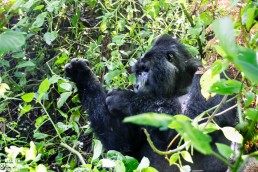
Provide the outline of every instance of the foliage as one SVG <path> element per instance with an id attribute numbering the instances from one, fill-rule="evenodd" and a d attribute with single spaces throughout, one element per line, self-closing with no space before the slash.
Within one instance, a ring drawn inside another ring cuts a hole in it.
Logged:
<path id="1" fill-rule="evenodd" d="M 258 119 L 257 96 L 257 79 L 258 67 L 256 51 L 258 34 L 255 30 L 257 26 L 257 2 L 248 1 L 240 10 L 235 6 L 237 1 L 232 1 L 231 8 L 239 13 L 242 19 L 232 21 L 229 17 L 218 19 L 227 15 L 226 9 L 213 2 L 204 1 L 188 3 L 184 1 L 172 2 L 164 0 L 116 1 L 90 0 L 82 1 L 72 0 L 52 1 L 30 0 L 0 1 L 0 131 L 1 135 L 0 146 L 0 163 L 5 160 L 5 167 L 17 171 L 22 169 L 26 171 L 93 171 L 155 171 L 149 164 L 148 158 L 144 158 L 141 162 L 115 151 L 104 152 L 101 143 L 95 139 L 92 146 L 92 137 L 86 114 L 81 108 L 75 85 L 63 77 L 63 66 L 73 57 L 85 58 L 106 88 L 116 87 L 129 88 L 134 82 L 134 75 L 130 74 L 130 68 L 151 45 L 157 35 L 167 33 L 180 39 L 194 56 L 201 57 L 207 56 L 203 61 L 209 61 L 209 50 L 214 57 L 218 53 L 223 59 L 215 61 L 208 76 L 214 76 L 225 72 L 232 63 L 242 74 L 241 82 L 236 79 L 215 81 L 211 87 L 206 89 L 206 99 L 211 94 L 238 94 L 239 123 L 236 129 L 232 128 L 221 128 L 211 122 L 205 126 L 198 125 L 198 121 L 204 118 L 205 112 L 193 120 L 187 119 L 181 115 L 171 117 L 166 115 L 146 114 L 125 120 L 147 124 L 164 129 L 176 129 L 187 144 L 186 148 L 190 145 L 204 154 L 216 154 L 211 150 L 207 140 L 211 140 L 207 133 L 217 130 L 222 130 L 226 137 L 232 140 L 228 135 L 236 135 L 233 141 L 241 142 L 242 146 L 236 163 L 230 167 L 235 172 L 240 165 L 245 147 L 249 146 L 250 150 L 257 147 L 253 146 L 258 139 L 255 127 Z M 177 164 L 180 169 L 187 171 L 191 167 L 181 164 L 181 158 L 192 163 L 191 154 L 188 149 L 184 149 L 172 154 L 168 163 Z M 217 144 L 220 155 L 216 155 L 225 162 L 232 153 L 226 145 Z M 209 30 L 211 24 L 219 44 L 212 43 L 212 48 L 203 47 L 212 41 L 213 35 Z M 241 37 L 240 45 L 235 42 Z"/>

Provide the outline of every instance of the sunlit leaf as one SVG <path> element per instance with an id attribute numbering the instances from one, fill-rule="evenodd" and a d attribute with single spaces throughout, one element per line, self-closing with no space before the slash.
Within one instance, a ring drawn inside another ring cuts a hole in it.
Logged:
<path id="1" fill-rule="evenodd" d="M 92 161 L 96 160 L 98 157 L 99 159 L 99 157 L 101 154 L 103 150 L 103 147 L 100 141 L 95 139 L 94 142 L 93 154 Z"/>
<path id="2" fill-rule="evenodd" d="M 243 140 L 243 137 L 235 128 L 231 127 L 224 127 L 221 129 L 225 137 L 229 140 L 233 142 L 235 142 L 241 144 Z"/>
<path id="3" fill-rule="evenodd" d="M 59 98 L 57 103 L 57 107 L 59 110 L 70 96 L 72 93 L 73 92 L 63 92 L 65 93 L 61 93 L 60 98 Z"/>
<path id="4" fill-rule="evenodd" d="M 218 60 L 214 62 L 211 68 L 212 74 L 212 76 L 214 76 L 221 73 L 227 69 L 228 67 L 228 61 L 224 60 Z"/>
<path id="5" fill-rule="evenodd" d="M 138 167 L 137 166 L 137 170 L 141 171 L 141 170 L 150 166 L 150 162 L 148 158 L 144 157 L 143 157 Z"/>
<path id="6" fill-rule="evenodd" d="M 169 164 L 172 165 L 177 162 L 180 157 L 179 158 L 179 153 L 175 153 L 171 155 L 169 160 Z"/>
<path id="7" fill-rule="evenodd" d="M 212 97 L 216 95 L 214 93 L 210 93 L 210 89 L 213 84 L 220 80 L 220 76 L 219 74 L 213 75 L 212 76 L 212 72 L 211 69 L 209 69 L 201 76 L 200 81 L 201 89 L 201 93 L 206 100 L 207 100 Z"/>
<path id="8" fill-rule="evenodd" d="M 37 150 L 36 152 L 36 147 L 33 141 L 30 142 L 30 146 L 29 150 L 26 151 L 25 157 L 25 161 L 34 160 L 36 158 Z"/>
<path id="9" fill-rule="evenodd" d="M 42 125 L 41 124 L 49 117 L 46 115 L 45 115 L 38 117 L 36 120 L 35 127 L 38 128 Z"/>
<path id="10" fill-rule="evenodd" d="M 146 125 L 150 126 L 163 128 L 167 128 L 168 124 L 172 121 L 173 117 L 170 115 L 165 114 L 151 113 L 143 113 L 145 114 L 136 115 L 128 117 L 127 117 L 122 121 L 127 123 L 129 122 L 140 125 Z"/>
<path id="11" fill-rule="evenodd" d="M 32 101 L 34 97 L 35 93 L 29 93 L 25 94 L 21 97 L 23 101 L 28 103 Z"/>
<path id="12" fill-rule="evenodd" d="M 253 101 L 255 97 L 255 94 L 254 93 L 249 91 L 249 93 L 248 91 L 245 95 L 244 102 L 245 107 L 248 107 Z"/>
<path id="13" fill-rule="evenodd" d="M 46 79 L 42 81 L 39 87 L 38 92 L 39 94 L 44 93 L 46 93 L 48 90 L 50 86 L 50 83 L 47 77 Z"/>
<path id="14" fill-rule="evenodd" d="M 56 39 L 58 35 L 57 31 L 51 31 L 53 32 L 48 32 L 44 34 L 44 39 L 48 45 L 52 45 L 50 44 Z"/>
<path id="15" fill-rule="evenodd" d="M 183 151 L 182 150 L 181 155 L 184 159 L 185 160 L 188 162 L 193 163 L 192 157 L 188 151 Z"/>

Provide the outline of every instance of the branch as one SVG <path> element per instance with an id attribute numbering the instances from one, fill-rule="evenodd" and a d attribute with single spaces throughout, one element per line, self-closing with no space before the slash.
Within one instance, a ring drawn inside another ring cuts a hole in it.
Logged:
<path id="1" fill-rule="evenodd" d="M 146 129 L 144 127 L 143 129 L 145 134 L 147 138 L 147 140 L 150 146 L 154 152 L 160 155 L 167 155 L 172 154 L 176 152 L 180 151 L 186 148 L 186 145 L 187 147 L 190 143 L 190 141 L 184 143 L 184 144 L 177 148 L 172 150 L 166 151 L 161 151 L 156 148 L 150 137 L 150 135 Z"/>
<path id="2" fill-rule="evenodd" d="M 60 145 L 67 149 L 78 157 L 82 165 L 85 165 L 86 164 L 83 157 L 82 156 L 78 151 L 66 144 L 61 142 L 61 144 Z"/>

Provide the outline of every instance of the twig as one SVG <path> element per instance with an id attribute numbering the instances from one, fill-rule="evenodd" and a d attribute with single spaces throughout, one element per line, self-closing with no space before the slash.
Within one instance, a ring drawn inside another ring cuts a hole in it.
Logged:
<path id="1" fill-rule="evenodd" d="M 78 151 L 66 144 L 61 142 L 60 145 L 67 149 L 78 157 L 82 165 L 85 165 L 86 163 L 84 160 L 84 159 L 80 153 Z"/>
<path id="2" fill-rule="evenodd" d="M 172 154 L 179 151 L 180 151 L 187 147 L 190 143 L 190 141 L 185 142 L 184 144 L 177 148 L 172 150 L 166 151 L 161 151 L 156 148 L 150 137 L 150 135 L 146 129 L 145 128 L 143 129 L 145 134 L 147 138 L 147 140 L 150 146 L 154 152 L 160 155 L 167 155 Z"/>

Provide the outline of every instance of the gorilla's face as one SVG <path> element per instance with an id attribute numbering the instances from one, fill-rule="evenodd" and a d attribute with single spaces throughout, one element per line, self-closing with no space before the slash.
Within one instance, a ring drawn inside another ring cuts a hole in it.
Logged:
<path id="1" fill-rule="evenodd" d="M 200 63 L 193 58 L 184 47 L 183 45 L 174 39 L 167 35 L 163 35 L 157 39 L 153 46 L 148 52 L 143 55 L 133 68 L 133 73 L 134 71 L 136 75 L 136 79 L 135 90 L 138 93 L 147 94 L 155 96 L 168 97 L 185 94 L 187 88 L 191 83 L 191 79 L 196 70 Z"/>

